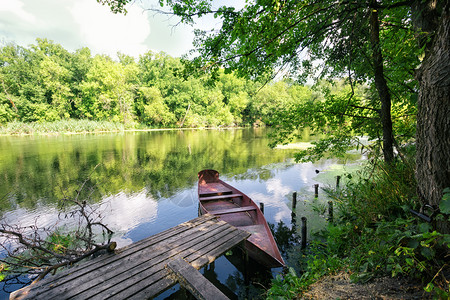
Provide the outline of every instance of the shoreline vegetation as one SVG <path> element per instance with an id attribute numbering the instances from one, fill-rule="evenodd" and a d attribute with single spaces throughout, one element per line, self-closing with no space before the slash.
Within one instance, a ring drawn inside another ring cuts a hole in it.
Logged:
<path id="1" fill-rule="evenodd" d="M 0 124 L 0 136 L 25 136 L 40 135 L 44 136 L 63 135 L 89 134 L 106 133 L 128 132 L 151 131 L 186 130 L 223 129 L 234 129 L 245 128 L 241 126 L 200 127 L 173 127 L 165 128 L 149 127 L 137 123 L 135 127 L 125 126 L 121 123 L 106 121 L 78 120 L 70 119 L 72 120 L 64 120 L 49 122 L 30 122 L 30 123 L 14 121 L 2 126 Z"/>
<path id="2" fill-rule="evenodd" d="M 403 149 L 404 160 L 397 159 L 394 163 L 387 165 L 375 157 L 371 157 L 362 169 L 343 174 L 344 184 L 341 188 L 326 188 L 322 189 L 331 197 L 335 210 L 334 219 L 329 222 L 326 228 L 312 236 L 306 249 L 297 248 L 299 263 L 299 269 L 290 268 L 285 274 L 276 277 L 266 295 L 268 299 L 372 299 L 375 295 L 380 298 L 399 299 L 449 299 L 450 295 L 448 258 L 450 254 L 450 234 L 439 233 L 435 227 L 435 222 L 448 216 L 448 207 L 450 200 L 450 189 L 446 189 L 440 212 L 435 215 L 429 223 L 411 214 L 411 210 L 420 211 L 415 194 L 417 183 L 414 176 L 415 165 L 414 160 L 416 148 L 412 145 Z"/>

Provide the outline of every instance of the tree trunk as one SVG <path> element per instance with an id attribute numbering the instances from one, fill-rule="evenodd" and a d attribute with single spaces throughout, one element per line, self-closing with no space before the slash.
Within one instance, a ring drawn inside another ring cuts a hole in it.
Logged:
<path id="1" fill-rule="evenodd" d="M 393 152 L 393 135 L 391 115 L 391 96 L 384 76 L 383 59 L 380 46 L 379 33 L 379 25 L 378 10 L 371 8 L 370 23 L 370 37 L 372 52 L 372 59 L 374 71 L 374 75 L 375 83 L 381 103 L 380 117 L 381 119 L 383 134 L 383 153 L 385 162 L 389 163 L 393 161 L 394 157 Z M 371 4 L 372 7 L 376 7 L 377 1 L 373 0 Z"/>
<path id="2" fill-rule="evenodd" d="M 434 39 L 417 74 L 417 78 L 420 85 L 418 100 L 416 175 L 418 186 L 418 193 L 422 203 L 427 203 L 437 208 L 443 196 L 443 189 L 450 186 L 450 11 L 450 1 L 446 0 L 440 17 L 437 30 L 435 32 Z M 439 232 L 450 233 L 450 225 L 448 221 L 437 221 L 436 225 Z"/>

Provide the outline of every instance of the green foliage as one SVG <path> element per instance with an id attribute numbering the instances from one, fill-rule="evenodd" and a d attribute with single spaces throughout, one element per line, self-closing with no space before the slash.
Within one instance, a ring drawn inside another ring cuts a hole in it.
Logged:
<path id="1" fill-rule="evenodd" d="M 36 45 L 25 48 L 9 44 L 0 49 L 0 77 L 2 85 L 0 92 L 0 125 L 13 121 L 32 122 L 42 122 L 75 119 L 120 122 L 127 128 L 137 127 L 137 123 L 152 127 L 178 127 L 182 125 L 189 127 L 228 126 L 263 124 L 277 127 L 278 131 L 274 136 L 273 144 L 286 143 L 300 137 L 303 129 L 308 128 L 313 136 L 320 138 L 312 149 L 299 154 L 298 159 L 318 159 L 328 152 L 343 154 L 350 146 L 358 143 L 354 135 L 367 135 L 371 138 L 378 138 L 379 129 L 373 122 L 378 118 L 369 89 L 363 85 L 350 87 L 342 81 L 328 83 L 324 81 L 313 88 L 298 85 L 291 79 L 268 83 L 262 86 L 257 81 L 239 78 L 227 69 L 219 69 L 213 74 L 189 73 L 182 61 L 166 54 L 149 52 L 141 56 L 138 61 L 131 57 L 118 53 L 118 62 L 106 56 L 91 56 L 89 48 L 83 48 L 71 53 L 51 41 L 38 39 Z M 415 118 L 402 118 L 411 111 L 400 101 L 393 111 L 400 121 L 399 133 L 408 133 L 403 136 L 411 136 Z"/>
<path id="2" fill-rule="evenodd" d="M 49 248 L 56 253 L 61 254 L 66 254 L 67 250 L 70 248 L 75 248 L 76 243 L 79 242 L 75 236 L 74 233 L 68 232 L 64 232 L 60 229 L 56 229 L 55 231 L 51 232 L 47 239 Z"/>
<path id="3" fill-rule="evenodd" d="M 401 276 L 421 280 L 425 291 L 442 299 L 450 297 L 448 279 L 448 255 L 450 247 L 450 235 L 437 232 L 431 224 L 422 222 L 410 215 L 409 208 L 414 204 L 410 200 L 414 195 L 415 186 L 413 164 L 397 162 L 388 168 L 375 162 L 357 175 L 347 175 L 348 183 L 338 191 L 327 190 L 337 206 L 338 218 L 316 237 L 302 259 L 301 276 L 290 273 L 283 278 L 277 278 L 268 293 L 270 299 L 279 296 L 293 295 L 298 297 L 307 289 L 309 285 L 321 277 L 339 271 L 347 271 L 354 282 L 366 282 L 378 276 Z M 447 204 L 442 204 L 441 213 L 445 213 Z M 443 198 L 448 200 L 448 188 Z M 411 157 L 407 157 L 405 161 L 410 161 Z"/>
<path id="4" fill-rule="evenodd" d="M 11 121 L 16 117 L 16 113 L 9 103 L 10 101 L 6 98 L 4 94 L 0 94 L 0 124 L 4 124 Z"/>
<path id="5" fill-rule="evenodd" d="M 142 122 L 148 125 L 156 125 L 160 124 L 164 126 L 167 126 L 174 123 L 175 117 L 173 113 L 170 110 L 166 103 L 165 103 L 160 91 L 155 87 L 140 87 L 138 90 L 138 97 L 135 101 L 136 110 L 139 114 L 141 121 Z"/>
<path id="6" fill-rule="evenodd" d="M 315 136 L 317 140 L 312 142 L 313 147 L 300 151 L 296 156 L 297 161 L 315 161 L 325 157 L 343 157 L 347 151 L 356 147 L 368 147 L 360 142 L 361 138 L 367 138 L 375 142 L 370 142 L 370 147 L 376 147 L 380 130 L 377 112 L 372 106 L 373 99 L 367 86 L 363 85 L 352 87 L 341 80 L 330 83 L 322 82 L 315 86 L 313 90 L 301 91 L 300 97 L 305 97 L 298 101 L 292 102 L 287 105 L 280 105 L 276 107 L 271 115 L 271 124 L 277 126 L 278 130 L 272 134 L 272 146 L 279 144 L 285 144 L 302 138 L 302 134 L 305 129 L 309 130 L 311 136 Z M 294 86 L 292 90 L 298 91 L 298 87 Z"/>
<path id="7" fill-rule="evenodd" d="M 346 259 L 341 258 L 336 255 L 332 255 L 326 251 L 321 243 L 313 241 L 310 246 L 309 251 L 302 259 L 303 263 L 303 272 L 300 277 L 296 273 L 293 268 L 289 268 L 288 272 L 283 275 L 277 275 L 275 279 L 272 282 L 272 286 L 267 292 L 267 299 L 295 299 L 300 297 L 307 290 L 309 286 L 323 276 L 336 273 L 345 267 Z"/>
<path id="8" fill-rule="evenodd" d="M 443 192 L 443 196 L 442 200 L 439 205 L 439 206 L 441 213 L 449 215 L 450 213 L 450 188 L 446 187 Z"/>
<path id="9" fill-rule="evenodd" d="M 6 278 L 7 274 L 8 270 L 9 272 L 9 268 L 8 264 L 4 263 L 1 263 L 0 266 L 0 281 L 2 281 Z"/>
<path id="10" fill-rule="evenodd" d="M 300 294 L 306 290 L 307 284 L 298 277 L 293 268 L 289 268 L 288 272 L 283 276 L 279 275 L 273 280 L 271 289 L 267 293 L 267 299 L 294 299 Z"/>
<path id="11" fill-rule="evenodd" d="M 217 79 L 222 69 L 227 73 L 235 72 L 238 76 L 268 82 L 280 75 L 291 81 L 302 82 L 313 77 L 319 85 L 323 84 L 322 78 L 332 81 L 338 78 L 346 78 L 348 86 L 337 93 L 324 91 L 322 99 L 308 103 L 287 104 L 285 92 L 272 94 L 263 90 L 259 92 L 261 100 L 256 101 L 249 106 L 253 123 L 263 123 L 277 126 L 280 132 L 275 137 L 273 144 L 287 143 L 296 138 L 300 128 L 308 127 L 317 130 L 312 134 L 325 134 L 327 139 L 316 143 L 313 148 L 300 152 L 297 160 L 315 160 L 329 154 L 340 155 L 358 142 L 353 136 L 368 136 L 380 150 L 383 142 L 386 161 L 391 161 L 393 154 L 392 146 L 393 138 L 400 144 L 415 137 L 417 85 L 413 70 L 421 64 L 419 58 L 424 52 L 417 42 L 418 33 L 412 23 L 419 18 L 408 3 L 396 0 L 371 1 L 254 1 L 237 8 L 228 3 L 216 9 L 211 1 L 200 0 L 183 2 L 167 0 L 160 0 L 161 7 L 168 7 L 165 13 L 176 15 L 183 22 L 195 26 L 194 19 L 209 15 L 219 20 L 217 28 L 196 29 L 195 50 L 192 55 L 195 59 L 186 62 L 188 72 L 204 74 L 205 70 L 212 74 L 212 79 Z M 113 10 L 120 8 L 126 1 L 107 1 Z M 369 12 L 376 12 L 376 24 L 370 24 Z M 362 85 L 368 91 L 357 91 Z"/>
<path id="12" fill-rule="evenodd" d="M 5 126 L 0 128 L 0 134 L 48 134 L 71 133 L 93 132 L 112 131 L 123 131 L 124 127 L 123 124 L 106 121 L 75 120 L 70 119 L 68 120 L 63 120 L 52 122 L 33 122 L 29 123 L 14 121 L 9 123 Z"/>
<path id="13" fill-rule="evenodd" d="M 93 58 L 91 67 L 86 75 L 86 79 L 79 85 L 83 96 L 77 103 L 77 105 L 81 112 L 81 116 L 91 119 L 98 120 L 111 120 L 114 122 L 121 122 L 126 124 L 132 121 L 132 112 L 133 94 L 131 90 L 131 86 L 136 80 L 135 75 L 139 69 L 135 63 L 124 65 L 113 61 L 108 57 L 98 55 Z"/>
<path id="14" fill-rule="evenodd" d="M 400 234 L 394 235 L 397 239 L 397 243 L 390 249 L 395 251 L 388 258 L 387 270 L 392 272 L 392 276 L 405 275 L 422 280 L 426 285 L 424 291 L 437 294 L 442 299 L 447 299 L 450 295 L 449 285 L 445 273 L 448 268 L 448 254 L 450 247 L 450 234 L 441 234 L 432 229 L 430 225 L 426 224 L 418 224 L 409 228 Z"/>
<path id="15" fill-rule="evenodd" d="M 26 48 L 10 44 L 0 48 L 0 125 L 15 121 L 26 122 L 47 122 L 74 119 L 86 119 L 96 121 L 121 122 L 126 129 L 142 125 L 153 127 L 178 127 L 182 125 L 191 127 L 232 126 L 250 124 L 257 118 L 253 115 L 260 112 L 249 109 L 257 100 L 254 96 L 257 87 L 255 82 L 238 78 L 230 72 L 218 71 L 214 80 L 207 74 L 194 75 L 188 74 L 180 59 L 171 57 L 167 54 L 149 52 L 141 56 L 137 62 L 133 57 L 118 53 L 118 62 L 105 55 L 91 56 L 89 48 L 82 48 L 71 54 L 59 45 L 45 39 L 37 39 L 37 43 Z"/>
<path id="16" fill-rule="evenodd" d="M 397 161 L 389 165 L 387 165 L 375 159 L 363 169 L 353 174 L 347 174 L 348 181 L 345 188 L 339 190 L 331 193 L 335 203 L 342 215 L 343 220 L 349 220 L 356 223 L 359 227 L 366 227 L 376 222 L 393 219 L 404 214 L 404 207 L 407 205 L 412 206 L 414 202 L 416 182 L 414 174 L 414 153 L 407 157 L 407 162 Z"/>

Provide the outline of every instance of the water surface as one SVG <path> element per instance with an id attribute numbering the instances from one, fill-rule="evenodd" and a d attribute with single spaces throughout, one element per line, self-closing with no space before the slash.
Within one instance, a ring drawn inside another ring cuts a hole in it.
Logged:
<path id="1" fill-rule="evenodd" d="M 293 190 L 298 192 L 297 218 L 304 216 L 308 217 L 311 232 L 325 225 L 325 219 L 318 217 L 313 207 L 321 207 L 327 201 L 321 194 L 316 200 L 313 194 L 317 171 L 322 175 L 333 169 L 335 175 L 337 167 L 345 173 L 340 160 L 324 160 L 315 164 L 307 163 L 297 164 L 292 160 L 294 149 L 269 149 L 265 129 L 236 129 L 231 130 L 201 130 L 130 132 L 107 134 L 10 137 L 0 137 L 0 209 L 3 215 L 3 221 L 25 225 L 32 223 L 47 226 L 58 221 L 58 202 L 65 197 L 74 197 L 84 183 L 84 189 L 79 198 L 84 197 L 103 214 L 103 220 L 115 233 L 113 239 L 121 247 L 174 226 L 198 216 L 197 183 L 197 173 L 203 169 L 214 169 L 219 171 L 222 179 L 245 193 L 258 203 L 262 202 L 265 206 L 265 216 L 269 223 L 276 225 L 284 224 L 290 229 L 292 218 L 291 202 Z M 202 270 L 206 276 L 230 296 L 256 298 L 258 292 L 248 288 L 239 266 L 239 258 L 220 257 L 215 264 Z M 177 286 L 162 294 L 160 299 L 183 297 Z M 263 277 L 271 277 L 270 273 L 261 272 Z M 332 184 L 333 176 L 326 178 Z"/>

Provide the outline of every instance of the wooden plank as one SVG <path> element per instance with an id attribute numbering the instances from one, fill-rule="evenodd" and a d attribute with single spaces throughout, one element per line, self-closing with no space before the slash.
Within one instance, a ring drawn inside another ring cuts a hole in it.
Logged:
<path id="1" fill-rule="evenodd" d="M 89 260 L 74 267 L 65 270 L 53 276 L 48 277 L 33 285 L 28 286 L 20 290 L 22 295 L 25 291 L 30 297 L 39 295 L 42 292 L 48 292 L 50 289 L 58 287 L 68 281 L 72 281 L 76 278 L 92 272 L 96 269 L 110 263 L 118 261 L 125 257 L 159 242 L 166 240 L 171 236 L 183 233 L 212 220 L 216 220 L 215 216 L 208 214 L 180 224 L 174 227 L 152 236 L 115 251 L 115 254 L 106 254 L 99 257 L 94 260 Z M 20 294 L 17 290 L 15 294 Z M 14 295 L 9 299 L 14 299 Z"/>
<path id="2" fill-rule="evenodd" d="M 171 287 L 175 285 L 176 283 L 172 277 L 172 276 L 169 276 L 169 275 L 154 283 L 150 286 L 147 286 L 137 294 L 132 295 L 128 297 L 127 296 L 127 300 L 134 300 L 151 299 L 160 294 L 164 291 Z"/>
<path id="3" fill-rule="evenodd" d="M 130 297 L 134 295 L 144 298 L 141 294 L 145 294 L 150 281 L 147 277 L 148 277 L 151 270 L 144 270 L 131 278 L 126 279 L 126 281 L 117 285 L 106 291 L 107 293 L 101 295 L 98 299 L 105 299 L 107 298 L 111 300 L 116 299 L 124 299 Z M 179 257 L 185 257 L 190 255 L 194 255 L 194 257 L 198 257 L 199 249 L 206 247 L 210 244 L 211 239 L 207 239 L 198 244 L 198 247 L 194 248 L 189 248 L 182 252 L 177 253 Z M 227 240 L 231 237 L 236 235 L 236 231 L 232 232 L 228 232 L 224 236 L 222 232 L 217 235 L 223 235 L 223 238 Z M 167 261 L 162 263 L 167 264 Z"/>
<path id="4" fill-rule="evenodd" d="M 143 290 L 142 290 L 137 294 L 131 296 L 126 299 L 128 300 L 134 300 L 151 299 L 162 293 L 162 292 L 175 285 L 177 283 L 173 280 L 172 276 L 167 276 L 154 283 L 150 286 L 148 286 Z"/>
<path id="5" fill-rule="evenodd" d="M 225 253 L 227 251 L 231 249 L 231 247 L 228 247 L 229 244 L 238 245 L 248 237 L 248 233 L 242 232 L 241 231 L 241 235 L 232 236 L 229 241 L 228 239 L 226 245 L 225 243 L 221 245 L 213 244 L 207 246 L 202 249 L 201 255 L 197 255 L 196 257 L 192 257 L 188 256 L 185 257 L 193 267 L 199 269 L 204 266 L 214 261 L 218 257 Z"/>
<path id="6" fill-rule="evenodd" d="M 245 212 L 252 211 L 256 211 L 256 207 L 250 206 L 246 206 L 242 207 L 239 207 L 226 209 L 216 210 L 211 210 L 210 213 L 216 215 L 228 214 L 233 213 Z"/>
<path id="7" fill-rule="evenodd" d="M 240 194 L 229 194 L 227 195 L 210 196 L 206 197 L 199 197 L 199 200 L 202 201 L 216 200 L 232 198 L 242 197 L 244 195 Z"/>
<path id="8" fill-rule="evenodd" d="M 107 299 L 123 299 L 129 297 L 136 299 L 149 298 L 155 296 L 176 283 L 164 266 L 175 257 L 188 257 L 199 262 L 206 263 L 217 258 L 209 255 L 216 253 L 222 253 L 248 237 L 248 233 L 243 234 L 243 232 L 211 215 L 207 214 L 203 216 L 182 224 L 156 235 L 140 241 L 115 254 L 97 258 L 82 264 L 78 267 L 66 270 L 50 279 L 45 279 L 24 292 L 28 292 L 27 299 Z M 211 247 L 217 247 L 221 250 L 211 251 Z M 204 260 L 200 259 L 202 255 L 208 255 Z"/>
<path id="9" fill-rule="evenodd" d="M 167 265 L 168 269 L 175 275 L 179 282 L 181 286 L 187 289 L 196 299 L 203 300 L 226 300 L 230 299 L 227 297 L 198 271 L 194 268 L 187 262 L 180 258 L 170 261 Z"/>
<path id="10" fill-rule="evenodd" d="M 116 293 L 119 293 L 121 290 L 130 288 L 135 289 L 135 284 L 140 281 L 155 274 L 164 267 L 165 261 L 176 255 L 195 253 L 197 248 L 202 247 L 205 243 L 209 243 L 208 237 L 210 236 L 231 234 L 230 233 L 231 228 L 226 226 L 220 226 L 208 233 L 198 232 L 199 236 L 185 243 L 179 247 L 175 247 L 171 248 L 170 244 L 157 251 L 161 254 L 149 260 L 140 259 L 136 262 L 133 262 L 134 266 L 126 268 L 126 271 L 119 274 L 115 274 L 105 283 L 103 283 L 94 289 L 96 293 L 101 292 L 101 297 L 107 298 Z M 83 294 L 85 298 L 93 297 L 93 290 L 85 290 Z M 95 279 L 92 281 L 86 282 L 87 287 L 97 282 Z M 150 280 L 146 279 L 146 284 L 147 286 Z M 166 275 L 158 275 L 162 277 Z"/>
<path id="11" fill-rule="evenodd" d="M 70 297 L 80 294 L 80 298 L 88 298 L 109 288 L 119 284 L 130 277 L 140 273 L 144 270 L 150 268 L 152 272 L 151 275 L 163 267 L 162 261 L 178 254 L 179 251 L 193 247 L 205 234 L 201 230 L 194 231 L 189 235 L 184 237 L 174 236 L 147 249 L 143 249 L 139 252 L 134 252 L 120 259 L 115 260 L 109 264 L 100 266 L 84 276 L 60 284 L 57 289 L 45 291 L 43 295 L 48 299 L 59 296 L 63 291 L 65 296 Z M 226 223 L 222 221 L 220 222 L 215 221 L 211 223 L 207 222 L 196 227 L 205 230 L 210 227 L 211 234 L 222 231 Z M 132 285 L 133 281 L 128 284 Z"/>
<path id="12" fill-rule="evenodd" d="M 189 222 L 184 223 L 177 226 L 184 229 L 181 231 L 167 230 L 165 234 L 158 234 L 155 240 L 149 238 L 145 239 L 146 243 L 141 241 L 139 247 L 130 247 L 124 251 L 119 252 L 117 255 L 108 255 L 107 258 L 100 261 L 88 261 L 77 268 L 71 269 L 61 272 L 62 274 L 55 279 L 46 281 L 44 280 L 38 283 L 34 289 L 29 290 L 29 298 L 35 297 L 43 293 L 45 293 L 51 296 L 51 288 L 57 288 L 54 294 L 59 294 L 61 289 L 66 285 L 69 285 L 68 289 L 70 290 L 72 285 L 77 285 L 78 292 L 86 284 L 92 287 L 94 283 L 100 280 L 105 280 L 113 276 L 120 270 L 124 272 L 131 268 L 139 262 L 139 258 L 142 254 L 141 252 L 160 243 L 166 244 L 177 243 L 183 235 L 187 235 L 194 234 L 190 238 L 200 237 L 203 233 L 198 230 L 214 229 L 218 226 L 220 227 L 227 223 L 222 221 L 218 222 L 216 218 L 210 215 L 205 218 L 198 218 L 193 220 L 204 220 L 205 222 L 195 223 L 197 227 L 190 227 Z M 160 254 L 167 251 L 167 247 L 156 252 L 154 248 L 150 251 L 150 255 L 145 256 L 148 260 Z M 124 264 L 128 265 L 126 269 L 120 266 Z"/>
<path id="13" fill-rule="evenodd" d="M 108 299 L 122 299 L 127 298 L 134 295 L 138 298 L 145 298 L 144 296 L 148 291 L 152 287 L 148 288 L 148 280 L 143 277 L 147 276 L 146 272 L 142 272 L 132 279 L 140 281 L 133 286 L 126 289 Z M 191 255 L 194 255 L 194 257 L 198 257 L 198 249 L 197 251 L 191 248 L 179 253 L 179 256 L 184 257 Z M 227 240 L 231 237 L 236 235 L 236 230 L 228 233 L 222 237 L 219 237 Z M 212 239 L 207 239 L 209 240 L 202 241 L 198 248 L 201 249 L 208 246 L 211 240 Z M 106 296 L 108 295 L 103 295 Z"/>
<path id="14" fill-rule="evenodd" d="M 232 190 L 221 183 L 209 183 L 205 185 L 199 185 L 199 195 L 202 196 L 210 195 L 214 195 L 231 194 Z"/>

